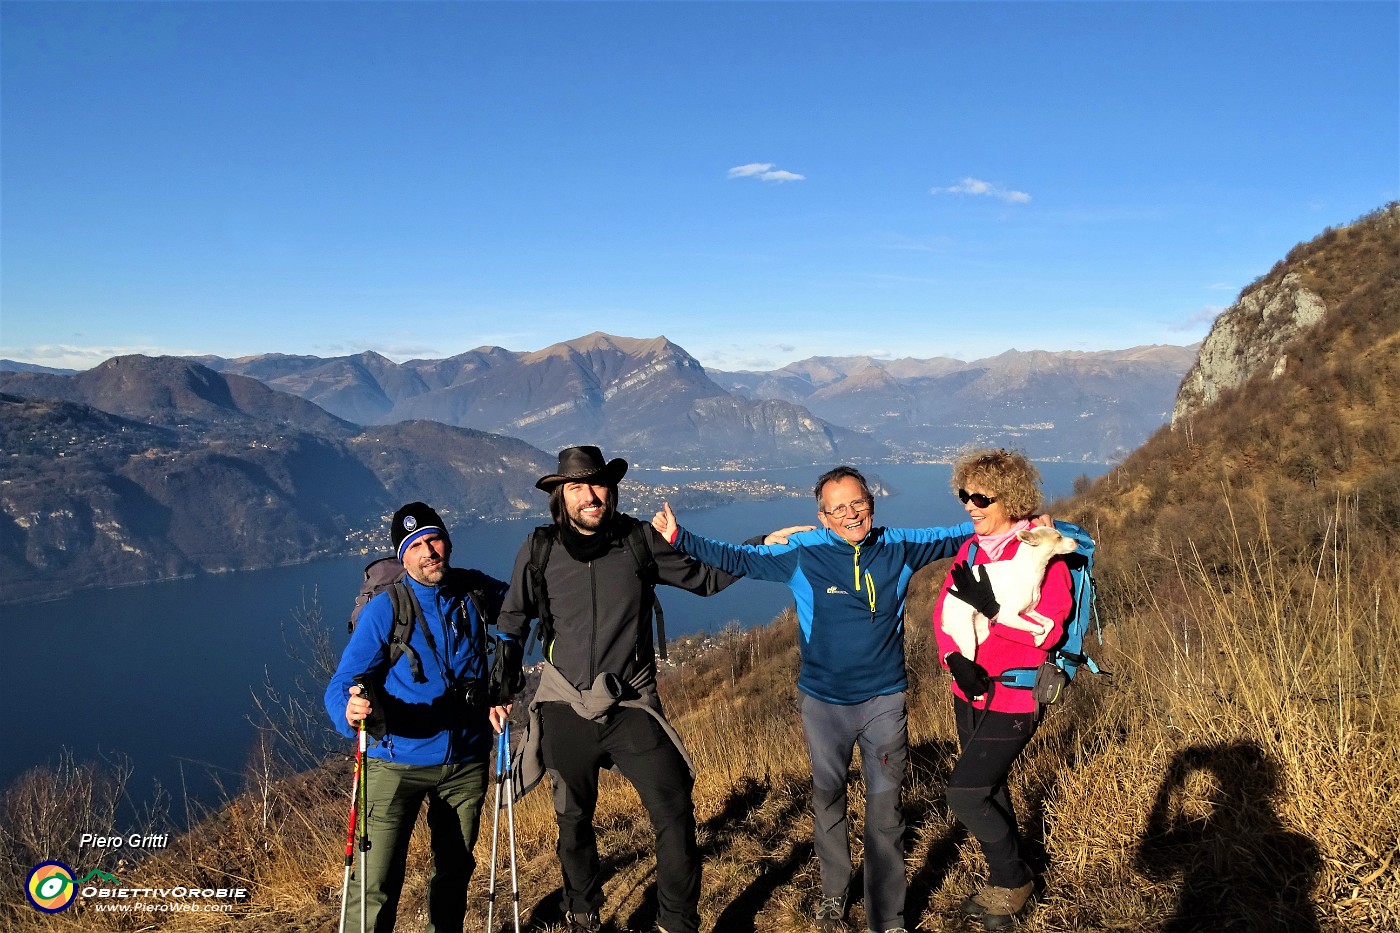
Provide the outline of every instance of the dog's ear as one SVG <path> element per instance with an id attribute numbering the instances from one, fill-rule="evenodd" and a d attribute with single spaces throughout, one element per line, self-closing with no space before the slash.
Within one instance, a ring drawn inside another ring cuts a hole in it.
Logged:
<path id="1" fill-rule="evenodd" d="M 1037 541 L 1038 536 L 1036 533 L 1038 529 L 1034 527 L 1026 529 L 1021 529 L 1016 532 L 1016 536 L 1020 541 L 1034 545 Z"/>

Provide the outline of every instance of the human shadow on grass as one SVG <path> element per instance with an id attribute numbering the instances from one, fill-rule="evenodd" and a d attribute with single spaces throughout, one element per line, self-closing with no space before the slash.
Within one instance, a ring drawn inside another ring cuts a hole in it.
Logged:
<path id="1" fill-rule="evenodd" d="M 766 864 L 757 875 L 724 909 L 715 921 L 714 930 L 729 933 L 754 933 L 759 915 L 779 889 L 792 883 L 798 874 L 815 857 L 811 840 L 800 840 L 794 842 L 786 855 L 779 861 Z"/>
<path id="2" fill-rule="evenodd" d="M 912 837 L 932 821 L 944 821 L 948 812 L 941 791 L 946 785 L 950 770 L 949 763 L 957 752 L 956 742 L 948 739 L 936 739 L 911 745 L 909 755 L 911 773 L 938 791 L 931 799 L 908 801 L 905 806 L 907 838 Z M 913 925 L 926 912 L 933 893 L 940 887 L 958 859 L 960 846 L 966 834 L 960 825 L 956 825 L 932 842 L 922 862 L 909 878 L 905 914 L 906 919 Z"/>
<path id="3" fill-rule="evenodd" d="M 562 887 L 556 887 L 540 899 L 526 916 L 522 910 L 522 924 L 521 928 L 524 933 L 539 933 L 551 927 L 561 927 L 566 920 L 563 905 L 563 894 Z M 495 929 L 487 932 L 493 933 L 497 930 L 513 930 L 510 912 L 510 902 L 498 892 L 496 900 L 496 916 L 499 922 L 495 923 Z"/>
<path id="4" fill-rule="evenodd" d="M 768 799 L 771 789 L 767 782 L 745 777 L 729 793 L 720 811 L 701 825 L 699 835 L 707 840 L 700 848 L 702 858 L 711 857 L 724 850 L 732 839 L 746 832 L 746 825 L 750 818 Z M 616 919 L 627 930 L 651 929 L 659 913 L 654 868 L 647 871 L 637 884 L 646 883 L 636 906 L 625 918 Z M 562 924 L 565 919 L 562 904 L 562 888 L 558 888 L 540 901 L 532 913 L 527 929 L 531 931 L 542 930 L 552 925 Z M 600 858 L 604 884 L 628 867 L 655 856 L 652 846 L 604 854 Z M 715 929 L 732 929 L 721 922 Z M 631 895 L 623 895 L 620 900 L 631 900 Z M 740 924 L 732 928 L 741 931 L 745 926 Z M 746 928 L 752 929 L 752 921 Z"/>
<path id="5" fill-rule="evenodd" d="M 1277 764 L 1253 741 L 1193 746 L 1176 754 L 1158 792 L 1137 852 L 1136 867 L 1141 874 L 1158 881 L 1181 876 L 1176 912 L 1164 928 L 1165 933 L 1202 933 L 1227 930 L 1286 930 L 1292 933 L 1315 933 L 1321 928 L 1310 897 L 1321 863 L 1318 848 L 1312 839 L 1284 828 L 1272 809 L 1271 799 L 1282 791 Z M 1206 813 L 1185 805 L 1190 785 L 1200 780 L 1199 774 L 1209 780 L 1209 807 Z"/>
<path id="6" fill-rule="evenodd" d="M 776 833 L 786 840 L 788 827 L 800 819 L 808 804 L 807 794 L 789 794 L 774 814 L 766 815 L 762 826 L 755 827 L 752 820 L 774 792 L 769 782 L 746 778 L 731 793 L 720 813 L 706 821 L 703 828 L 707 841 L 701 850 L 708 858 L 726 850 L 733 839 L 767 832 Z M 810 839 L 793 840 L 786 854 L 778 861 L 766 861 L 757 867 L 757 874 L 725 907 L 715 920 L 714 930 L 729 933 L 754 933 L 760 913 L 780 888 L 790 884 L 814 856 Z"/>
<path id="7" fill-rule="evenodd" d="M 747 834 L 745 825 L 753 814 L 761 808 L 771 794 L 770 781 L 744 776 L 732 788 L 719 812 L 706 820 L 700 827 L 700 835 L 707 840 L 701 847 L 702 855 L 713 855 L 725 850 L 729 841 L 735 837 Z"/>

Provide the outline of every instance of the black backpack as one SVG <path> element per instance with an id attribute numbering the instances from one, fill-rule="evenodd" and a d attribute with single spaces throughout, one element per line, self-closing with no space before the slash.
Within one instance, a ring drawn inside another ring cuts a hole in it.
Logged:
<path id="1" fill-rule="evenodd" d="M 545 571 L 551 550 L 557 538 L 558 530 L 556 524 L 540 525 L 532 531 L 530 537 L 530 559 L 527 572 L 529 582 L 534 595 L 539 620 L 535 636 L 544 651 L 548 646 L 553 639 L 553 619 L 545 579 Z M 659 658 L 665 662 L 667 658 L 663 608 L 655 593 L 655 586 L 659 579 L 657 565 L 647 538 L 648 523 L 637 521 L 624 537 L 624 543 L 638 565 L 637 575 L 652 591 L 652 602 L 655 625 L 655 646 Z"/>

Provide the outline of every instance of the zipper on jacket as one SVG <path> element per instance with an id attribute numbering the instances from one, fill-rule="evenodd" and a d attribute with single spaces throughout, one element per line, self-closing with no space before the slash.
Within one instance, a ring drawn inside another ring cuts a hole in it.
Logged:
<path id="1" fill-rule="evenodd" d="M 862 578 L 864 582 L 868 605 L 871 616 L 871 623 L 875 623 L 876 615 L 876 594 L 872 575 L 868 572 L 863 573 L 860 564 L 860 544 L 853 544 L 853 563 L 854 585 L 856 593 L 862 592 Z"/>
<path id="2" fill-rule="evenodd" d="M 588 564 L 590 572 L 590 589 L 592 614 L 590 634 L 590 658 L 589 681 L 590 685 L 596 678 L 597 674 L 596 644 L 597 638 L 597 622 L 598 618 L 596 576 L 592 560 Z"/>

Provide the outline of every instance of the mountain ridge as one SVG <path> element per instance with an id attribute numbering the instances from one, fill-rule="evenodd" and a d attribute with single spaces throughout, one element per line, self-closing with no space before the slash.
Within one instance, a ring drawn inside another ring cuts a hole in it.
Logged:
<path id="1" fill-rule="evenodd" d="M 737 396 L 715 383 L 692 355 L 663 336 L 635 339 L 597 332 L 523 353 L 485 346 L 442 360 L 413 359 L 399 365 L 378 356 L 376 372 L 355 357 L 321 358 L 272 355 L 231 360 L 204 358 L 213 368 L 264 380 L 268 385 L 313 401 L 340 417 L 366 425 L 409 419 L 423 419 L 519 437 L 545 449 L 593 442 L 629 459 L 668 465 L 711 464 L 780 465 L 795 457 L 802 463 L 828 458 L 878 459 L 889 454 L 882 443 L 812 415 L 796 403 L 764 404 Z"/>
<path id="2" fill-rule="evenodd" d="M 553 467 L 553 457 L 517 439 L 433 423 L 406 422 L 367 431 L 248 377 L 220 374 L 187 359 L 118 357 L 99 367 L 69 377 L 0 373 L 0 445 L 9 455 L 6 478 L 0 485 L 0 602 L 42 598 L 61 580 L 63 591 L 299 562 L 365 548 L 378 550 L 384 520 L 401 502 L 429 496 L 441 510 L 479 521 L 543 514 L 544 503 L 532 481 Z"/>
<path id="3" fill-rule="evenodd" d="M 1035 457 L 1113 462 L 1146 439 L 1153 428 L 1167 421 L 1176 390 L 1195 357 L 1199 345 L 1178 346 L 1158 344 L 1106 351 L 1009 351 L 969 363 L 944 357 L 887 361 L 869 357 L 816 357 L 767 372 L 710 373 L 719 385 L 753 398 L 780 398 L 804 404 L 818 416 L 838 424 L 861 424 L 873 437 L 906 454 L 946 460 L 966 446 L 1015 446 Z"/>

